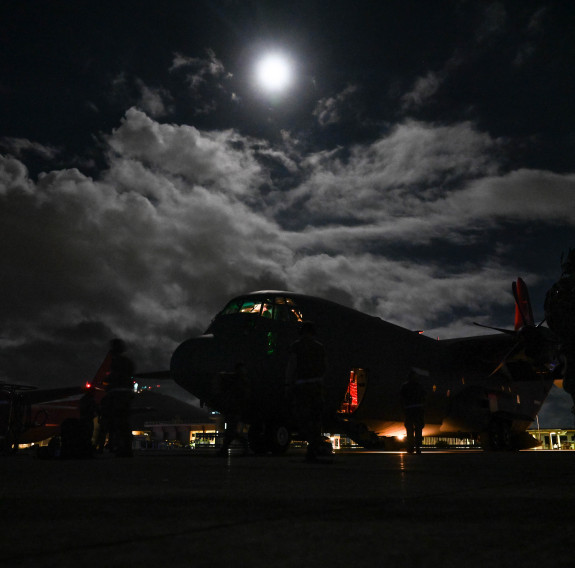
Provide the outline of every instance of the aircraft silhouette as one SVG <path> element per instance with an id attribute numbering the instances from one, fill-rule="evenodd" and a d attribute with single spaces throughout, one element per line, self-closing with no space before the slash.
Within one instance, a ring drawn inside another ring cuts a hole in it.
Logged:
<path id="1" fill-rule="evenodd" d="M 324 299 L 285 291 L 258 291 L 232 299 L 215 317 L 203 335 L 183 342 L 172 354 L 169 376 L 213 410 L 223 411 L 222 377 L 232 373 L 237 363 L 244 363 L 251 383 L 251 397 L 242 417 L 250 426 L 249 439 L 253 451 L 280 453 L 286 450 L 297 428 L 292 409 L 285 391 L 285 373 L 290 346 L 297 338 L 301 321 L 314 321 L 319 340 L 325 345 L 328 368 L 325 378 L 325 402 L 324 431 L 343 433 L 365 447 L 398 447 L 396 437 L 405 433 L 399 392 L 412 367 L 419 369 L 427 394 L 424 436 L 463 434 L 477 436 L 483 447 L 491 449 L 518 449 L 535 446 L 537 442 L 525 431 L 535 418 L 554 381 L 553 367 L 554 339 L 548 328 L 534 325 L 527 287 L 520 278 L 513 285 L 516 317 L 514 330 L 495 329 L 500 333 L 440 341 Z"/>
<path id="2" fill-rule="evenodd" d="M 0 383 L 0 452 L 9 453 L 17 450 L 19 444 L 27 444 L 40 442 L 61 433 L 61 426 L 66 420 L 78 418 L 80 414 L 79 407 L 81 398 L 88 388 L 93 390 L 95 400 L 99 402 L 104 395 L 105 381 L 111 365 L 111 357 L 108 353 L 92 380 L 81 386 L 63 387 L 44 389 L 39 389 L 33 386 L 4 383 Z"/>

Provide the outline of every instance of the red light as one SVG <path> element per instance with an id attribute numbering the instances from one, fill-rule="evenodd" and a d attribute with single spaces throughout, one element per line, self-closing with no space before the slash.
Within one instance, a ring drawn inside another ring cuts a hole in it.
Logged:
<path id="1" fill-rule="evenodd" d="M 87 383 L 86 381 L 85 388 L 88 389 L 92 388 L 92 384 L 88 381 Z"/>

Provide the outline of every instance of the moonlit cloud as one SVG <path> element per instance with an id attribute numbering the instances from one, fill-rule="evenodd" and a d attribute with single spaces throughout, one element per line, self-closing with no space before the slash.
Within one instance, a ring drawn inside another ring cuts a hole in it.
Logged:
<path id="1" fill-rule="evenodd" d="M 433 97 L 439 89 L 444 79 L 434 72 L 429 71 L 425 77 L 421 77 L 416 80 L 411 91 L 403 95 L 402 100 L 402 105 L 404 110 L 409 110 L 420 107 L 433 98 Z"/>
<path id="2" fill-rule="evenodd" d="M 109 149 L 107 168 L 94 180 L 76 169 L 54 170 L 32 181 L 21 161 L 4 156 L 0 163 L 1 230 L 6 274 L 15 275 L 0 282 L 2 310 L 10 324 L 8 354 L 34 340 L 48 346 L 57 333 L 83 326 L 119 335 L 136 344 L 143 365 L 166 356 L 187 333 L 199 333 L 229 296 L 259 288 L 285 288 L 332 298 L 410 328 L 434 328 L 446 336 L 463 330 L 460 319 L 444 326 L 455 309 L 480 315 L 498 307 L 513 305 L 507 288 L 515 273 L 493 260 L 471 266 L 419 264 L 385 255 L 386 243 L 427 246 L 433 241 L 464 245 L 475 226 L 478 240 L 503 221 L 575 224 L 573 204 L 574 176 L 534 170 L 501 171 L 495 155 L 499 143 L 467 122 L 443 127 L 408 120 L 371 144 L 354 146 L 345 158 L 339 151 L 299 155 L 293 139 L 285 136 L 286 149 L 230 131 L 202 131 L 192 126 L 160 123 L 134 107 L 105 139 Z M 273 169 L 280 165 L 294 178 L 288 190 L 273 186 Z"/>
<path id="3" fill-rule="evenodd" d="M 203 116 L 210 115 L 219 109 L 221 105 L 230 102 L 238 103 L 240 99 L 232 90 L 228 90 L 228 84 L 233 75 L 226 70 L 222 62 L 211 48 L 207 48 L 204 57 L 192 57 L 177 53 L 173 54 L 172 64 L 169 70 L 172 76 L 182 79 L 183 78 L 187 86 L 188 96 L 192 111 L 195 116 Z"/>
<path id="4" fill-rule="evenodd" d="M 223 63 L 216 57 L 215 52 L 211 49 L 206 49 L 206 57 L 202 58 L 198 57 L 189 57 L 179 53 L 175 53 L 170 71 L 174 71 L 183 69 L 188 70 L 187 77 L 189 82 L 192 87 L 196 87 L 207 80 L 207 78 L 212 77 L 220 78 L 230 75 L 226 72 Z"/>
<path id="5" fill-rule="evenodd" d="M 481 44 L 492 41 L 493 38 L 502 35 L 505 31 L 505 27 L 507 20 L 507 11 L 503 2 L 486 3 L 484 6 L 479 5 L 479 24 L 475 34 L 475 38 L 476 43 Z"/>
<path id="6" fill-rule="evenodd" d="M 289 201 L 282 199 L 281 207 L 293 207 L 308 213 L 302 216 L 304 220 L 312 217 L 325 223 L 341 221 L 355 222 L 360 220 L 364 222 L 382 221 L 429 213 L 431 205 L 454 184 L 483 175 L 494 174 L 498 167 L 491 154 L 497 143 L 489 137 L 477 131 L 468 123 L 445 127 L 438 127 L 410 121 L 393 129 L 388 136 L 380 138 L 372 144 L 353 147 L 344 161 L 337 153 L 325 154 L 314 161 L 307 160 L 310 167 L 307 179 L 291 192 Z"/>
<path id="7" fill-rule="evenodd" d="M 140 91 L 140 98 L 138 106 L 145 112 L 154 118 L 160 118 L 164 117 L 173 111 L 173 105 L 171 107 L 172 97 L 166 89 L 160 88 L 153 88 L 146 85 L 141 80 L 137 80 L 137 85 Z"/>
<path id="8" fill-rule="evenodd" d="M 142 112 L 131 108 L 122 123 L 108 139 L 109 146 L 117 156 L 135 161 L 154 171 L 158 170 L 170 175 L 183 177 L 186 182 L 185 188 L 191 188 L 196 184 L 214 187 L 226 193 L 245 194 L 255 191 L 264 178 L 264 174 L 252 153 L 246 146 L 246 141 L 233 131 L 213 132 L 201 132 L 193 127 L 157 123 Z"/>
<path id="9" fill-rule="evenodd" d="M 319 100 L 312 114 L 317 118 L 318 123 L 323 127 L 332 124 L 340 123 L 344 114 L 348 114 L 347 118 L 350 119 L 357 114 L 350 107 L 354 95 L 358 90 L 357 85 L 348 85 L 345 89 L 333 97 L 327 97 Z"/>
<path id="10" fill-rule="evenodd" d="M 0 137 L 0 149 L 18 158 L 24 158 L 28 155 L 35 155 L 49 161 L 53 160 L 60 154 L 60 150 L 54 146 L 41 144 L 37 142 L 33 142 L 28 139 L 5 137 Z"/>
<path id="11" fill-rule="evenodd" d="M 232 169 L 238 154 L 226 146 L 226 138 L 215 137 L 219 157 L 232 166 L 216 168 L 211 176 L 190 174 L 181 164 L 201 156 L 206 148 L 197 143 L 178 161 L 178 148 L 183 140 L 160 129 L 150 133 L 137 131 L 143 116 L 134 111 L 127 114 L 124 128 L 134 128 L 129 138 L 121 128 L 108 139 L 115 152 L 110 159 L 110 167 L 97 182 L 75 170 L 55 171 L 42 176 L 36 183 L 27 178 L 26 169 L 15 159 L 2 159 L 0 195 L 4 197 L 1 232 L 6 270 L 18 276 L 1 282 L 3 315 L 10 319 L 12 352 L 31 340 L 49 342 L 54 329 L 71 329 L 82 324 L 96 324 L 140 347 L 139 357 L 144 366 L 152 353 L 163 352 L 165 356 L 187 330 L 202 331 L 223 299 L 241 289 L 256 288 L 262 279 L 283 288 L 282 266 L 289 264 L 290 251 L 278 240 L 275 224 L 254 213 L 236 198 L 234 181 L 222 192 L 223 179 L 241 172 Z M 139 154 L 140 134 L 150 145 L 154 135 L 166 145 L 165 168 L 150 160 L 150 154 Z"/>

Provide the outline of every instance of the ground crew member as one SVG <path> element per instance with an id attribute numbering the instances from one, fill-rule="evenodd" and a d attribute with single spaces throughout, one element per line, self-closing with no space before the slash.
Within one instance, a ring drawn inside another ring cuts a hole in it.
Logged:
<path id="1" fill-rule="evenodd" d="M 402 385 L 400 393 L 404 414 L 407 443 L 407 451 L 411 454 L 415 453 L 420 454 L 423 437 L 422 432 L 425 424 L 424 419 L 424 408 L 426 396 L 426 392 L 420 382 L 418 373 L 415 369 L 411 369 L 408 380 Z"/>
<path id="2" fill-rule="evenodd" d="M 558 338 L 560 342 L 559 351 L 559 359 L 561 363 L 558 372 L 563 380 L 563 389 L 570 394 L 574 403 L 573 410 L 575 414 L 575 249 L 570 249 L 566 262 L 561 261 L 562 274 L 560 278 L 547 292 L 544 305 L 546 321 L 550 329 Z"/>
<path id="3" fill-rule="evenodd" d="M 81 398 L 79 402 L 80 427 L 82 432 L 83 440 L 83 445 L 88 453 L 92 456 L 92 443 L 94 432 L 94 419 L 98 413 L 97 405 L 92 388 L 88 386 L 85 393 Z"/>
<path id="4" fill-rule="evenodd" d="M 316 461 L 323 440 L 322 429 L 322 418 L 324 410 L 324 402 L 323 381 L 326 369 L 325 347 L 315 339 L 315 328 L 311 322 L 304 322 L 300 330 L 300 339 L 293 343 L 286 373 L 287 386 L 300 435 L 307 441 L 308 445 L 306 456 L 306 461 Z"/>
<path id="5" fill-rule="evenodd" d="M 134 394 L 133 387 L 133 376 L 135 368 L 133 362 L 125 355 L 126 345 L 121 339 L 115 339 L 110 342 L 110 351 L 111 359 L 110 372 L 107 379 L 107 393 L 102 401 L 102 414 L 106 414 L 104 421 L 108 424 L 110 440 L 113 444 L 112 448 L 118 457 L 132 457 L 132 439 L 130 419 L 132 402 Z"/>
<path id="6" fill-rule="evenodd" d="M 244 423 L 241 418 L 245 413 L 249 401 L 250 393 L 249 384 L 246 367 L 244 363 L 238 363 L 235 367 L 235 373 L 222 374 L 221 379 L 225 382 L 224 387 L 223 410 L 226 423 L 226 427 L 223 445 L 219 452 L 220 456 L 224 457 L 228 455 L 228 450 L 231 444 L 234 440 L 238 440 L 241 444 L 243 448 L 243 454 L 248 456 L 249 450 L 248 441 L 244 433 Z"/>

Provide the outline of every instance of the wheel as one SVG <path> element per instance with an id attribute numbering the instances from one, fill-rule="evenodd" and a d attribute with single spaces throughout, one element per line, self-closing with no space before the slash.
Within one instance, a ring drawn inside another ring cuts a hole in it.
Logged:
<path id="1" fill-rule="evenodd" d="M 285 425 L 281 424 L 282 425 L 274 425 L 268 426 L 267 431 L 268 436 L 267 441 L 269 450 L 275 455 L 280 455 L 286 452 L 291 442 L 291 435 L 289 430 Z"/>

